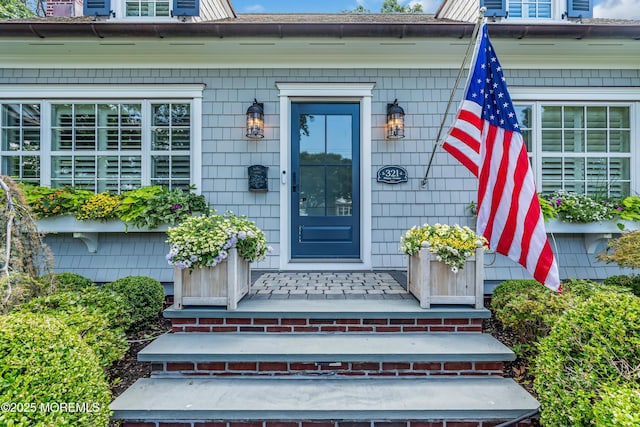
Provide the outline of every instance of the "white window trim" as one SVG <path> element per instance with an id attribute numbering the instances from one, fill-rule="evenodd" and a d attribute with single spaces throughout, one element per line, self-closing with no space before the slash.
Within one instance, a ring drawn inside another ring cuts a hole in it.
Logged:
<path id="1" fill-rule="evenodd" d="M 109 22 L 120 21 L 124 21 L 133 23 L 136 22 L 146 22 L 153 21 L 154 23 L 171 22 L 179 21 L 179 17 L 172 17 L 171 14 L 173 10 L 173 1 L 169 0 L 169 16 L 126 16 L 126 0 L 112 0 L 112 7 L 115 17 L 110 17 Z"/>
<path id="2" fill-rule="evenodd" d="M 279 90 L 280 104 L 280 174 L 281 178 L 280 205 L 280 259 L 279 266 L 281 270 L 370 270 L 372 266 L 371 243 L 372 239 L 371 198 L 371 135 L 372 119 L 371 114 L 372 90 L 376 83 L 316 83 L 294 82 L 276 82 L 276 86 Z M 291 218 L 289 182 L 291 159 L 291 102 L 304 100 L 322 102 L 350 100 L 360 103 L 361 127 L 361 139 L 360 143 L 361 157 L 360 173 L 361 199 L 360 225 L 361 231 L 360 254 L 360 262 L 338 263 L 331 263 L 291 262 L 290 231 Z"/>
<path id="3" fill-rule="evenodd" d="M 44 101 L 43 109 L 41 115 L 41 129 L 51 129 L 49 101 L 66 100 L 72 101 L 79 100 L 86 100 L 99 101 L 104 99 L 141 100 L 161 100 L 165 101 L 173 99 L 187 100 L 191 101 L 192 109 L 192 140 L 190 168 L 191 178 L 191 183 L 195 185 L 198 193 L 201 192 L 202 182 L 202 107 L 203 91 L 207 85 L 201 84 L 176 84 L 162 85 L 158 84 L 88 85 L 44 85 L 33 84 L 29 85 L 0 85 L 0 92 L 3 100 L 22 102 L 29 101 L 40 102 Z M 51 177 L 49 162 L 41 162 L 41 185 L 49 185 Z M 50 144 L 41 142 L 40 157 L 50 156 Z"/>
<path id="4" fill-rule="evenodd" d="M 509 90 L 512 100 L 515 104 L 530 102 L 542 103 L 547 102 L 586 103 L 592 102 L 600 104 L 614 105 L 620 103 L 628 104 L 630 108 L 631 142 L 631 157 L 632 166 L 630 171 L 631 189 L 631 194 L 640 194 L 640 172 L 636 166 L 640 164 L 640 144 L 633 144 L 640 136 L 640 88 L 619 87 L 599 88 L 584 87 L 568 88 L 546 87 L 537 88 L 519 87 L 510 86 Z M 535 167 L 536 187 L 540 188 L 542 177 L 542 168 L 541 164 L 542 148 L 539 144 L 534 144 L 532 153 L 535 160 Z M 538 116 L 532 128 L 532 134 L 534 141 L 540 141 L 541 124 Z"/>
<path id="5" fill-rule="evenodd" d="M 510 21 L 520 23 L 535 23 L 555 21 L 563 21 L 562 18 L 567 9 L 567 5 L 566 0 L 551 0 L 551 8 L 550 12 L 551 16 L 548 18 L 543 18 L 515 17 L 507 16 L 504 21 Z M 507 0 L 506 6 L 507 12 L 509 9 L 509 3 Z"/>

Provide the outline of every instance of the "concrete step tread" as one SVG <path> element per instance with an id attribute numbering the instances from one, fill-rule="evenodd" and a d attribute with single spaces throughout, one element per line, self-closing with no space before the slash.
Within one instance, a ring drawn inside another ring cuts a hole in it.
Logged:
<path id="1" fill-rule="evenodd" d="M 237 318 L 255 317 L 268 318 L 297 318 L 301 317 L 321 319 L 344 318 L 438 318 L 490 318 L 490 311 L 486 309 L 475 309 L 471 307 L 461 306 L 435 305 L 428 309 L 421 308 L 417 300 L 279 300 L 272 300 L 246 299 L 240 301 L 236 310 L 228 310 L 224 307 L 195 306 L 178 309 L 173 305 L 164 311 L 164 317 L 169 318 Z"/>
<path id="2" fill-rule="evenodd" d="M 259 361 L 382 361 L 386 362 L 399 361 L 417 361 L 421 362 L 440 361 L 513 361 L 515 357 L 512 351 L 490 335 L 477 333 L 447 333 L 427 334 L 423 333 L 387 334 L 321 334 L 317 333 L 309 334 L 209 333 L 174 333 L 162 335 L 138 353 L 138 360 L 148 362 Z"/>
<path id="3" fill-rule="evenodd" d="M 158 420 L 300 420 L 345 419 L 351 420 L 462 419 L 511 419 L 538 408 L 539 404 L 535 399 L 511 379 L 493 377 L 399 379 L 377 378 L 358 379 L 352 378 L 218 378 L 214 379 L 152 378 L 140 379 L 111 404 L 115 419 Z"/>

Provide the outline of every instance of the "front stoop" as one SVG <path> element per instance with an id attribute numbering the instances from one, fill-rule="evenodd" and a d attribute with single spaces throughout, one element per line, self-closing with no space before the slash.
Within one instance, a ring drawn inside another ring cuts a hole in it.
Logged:
<path id="1" fill-rule="evenodd" d="M 241 302 L 237 310 L 204 307 L 166 310 L 164 316 L 172 319 L 174 333 L 161 336 L 139 353 L 138 359 L 152 364 L 152 377 L 139 380 L 112 403 L 113 418 L 123 420 L 125 427 L 491 427 L 537 410 L 539 403 L 514 381 L 503 377 L 504 362 L 514 360 L 513 352 L 489 335 L 482 333 L 482 321 L 490 316 L 489 310 L 455 306 L 442 306 L 423 311 L 414 300 L 351 300 L 347 301 L 291 300 L 249 300 Z M 527 420 L 517 426 L 530 425 Z"/>

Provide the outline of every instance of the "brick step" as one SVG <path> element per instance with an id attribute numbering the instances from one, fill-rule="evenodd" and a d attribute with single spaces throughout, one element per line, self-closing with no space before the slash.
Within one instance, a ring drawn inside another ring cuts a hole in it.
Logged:
<path id="1" fill-rule="evenodd" d="M 167 375 L 347 375 L 377 376 L 382 375 L 400 376 L 407 375 L 419 376 L 434 375 L 503 375 L 503 361 L 512 361 L 515 357 L 513 352 L 490 335 L 473 333 L 409 334 L 260 334 L 239 333 L 219 334 L 193 333 L 174 333 L 161 336 L 138 353 L 138 360 L 152 363 L 154 376 Z"/>
<path id="2" fill-rule="evenodd" d="M 164 311 L 164 317 L 171 319 L 173 332 L 274 333 L 361 333 L 365 332 L 384 333 L 447 332 L 482 332 L 482 320 L 490 317 L 490 310 L 459 306 L 433 306 L 427 310 L 421 308 L 416 300 L 249 300 L 240 301 L 237 310 L 228 310 L 222 307 L 187 307 L 179 310 L 173 306 Z"/>
<path id="3" fill-rule="evenodd" d="M 511 379 L 491 377 L 385 378 L 327 378 L 256 377 L 252 378 L 189 378 L 147 378 L 139 380 L 112 403 L 113 418 L 127 421 L 123 426 L 152 425 L 166 421 L 185 426 L 202 425 L 197 422 L 216 421 L 215 426 L 221 426 L 242 421 L 262 426 L 262 422 L 277 421 L 293 426 L 304 425 L 308 421 L 322 421 L 340 427 L 344 422 L 366 422 L 370 425 L 377 425 L 376 421 L 392 422 L 396 425 L 444 426 L 449 425 L 479 426 L 494 425 L 488 422 L 513 419 L 539 408 L 539 403 Z"/>

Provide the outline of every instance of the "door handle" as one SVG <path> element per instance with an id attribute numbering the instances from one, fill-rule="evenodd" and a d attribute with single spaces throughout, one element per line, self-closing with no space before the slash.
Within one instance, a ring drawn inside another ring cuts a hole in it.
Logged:
<path id="1" fill-rule="evenodd" d="M 296 172 L 293 172 L 292 175 L 292 192 L 297 192 L 297 177 Z"/>

